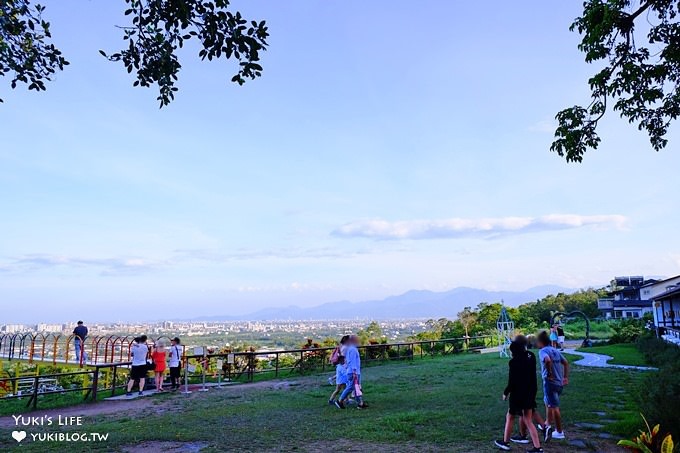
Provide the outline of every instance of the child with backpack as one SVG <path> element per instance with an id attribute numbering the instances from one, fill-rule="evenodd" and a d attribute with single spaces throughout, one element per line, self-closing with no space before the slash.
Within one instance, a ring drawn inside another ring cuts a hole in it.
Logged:
<path id="1" fill-rule="evenodd" d="M 346 386 L 348 385 L 347 380 L 347 376 L 345 364 L 345 359 L 343 355 L 339 355 L 336 360 L 336 370 L 335 379 L 336 387 L 334 391 L 331 395 L 328 401 L 329 405 L 335 405 L 336 398 L 340 395 Z"/>
<path id="2" fill-rule="evenodd" d="M 345 335 L 341 338 L 340 343 L 332 352 L 329 361 L 331 365 L 336 366 L 338 365 L 340 358 L 345 356 L 345 352 L 347 344 L 349 340 L 349 335 Z M 337 372 L 328 378 L 329 385 L 334 385 L 339 384 L 335 381 L 337 381 Z"/>

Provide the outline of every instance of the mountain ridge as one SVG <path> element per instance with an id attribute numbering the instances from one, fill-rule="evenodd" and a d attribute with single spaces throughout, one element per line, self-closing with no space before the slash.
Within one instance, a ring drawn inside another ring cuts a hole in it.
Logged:
<path id="1" fill-rule="evenodd" d="M 424 290 L 410 290 L 398 295 L 392 295 L 380 300 L 370 300 L 357 302 L 343 301 L 330 302 L 310 307 L 301 307 L 294 305 L 264 308 L 245 315 L 213 315 L 194 318 L 195 321 L 233 321 L 316 320 L 343 319 L 393 319 L 416 318 L 453 318 L 466 306 L 474 307 L 483 302 L 491 303 L 503 301 L 507 306 L 515 306 L 537 300 L 551 294 L 576 292 L 577 289 L 563 287 L 556 285 L 540 285 L 521 291 L 492 291 L 468 287 L 457 287 L 450 290 L 439 292 Z"/>

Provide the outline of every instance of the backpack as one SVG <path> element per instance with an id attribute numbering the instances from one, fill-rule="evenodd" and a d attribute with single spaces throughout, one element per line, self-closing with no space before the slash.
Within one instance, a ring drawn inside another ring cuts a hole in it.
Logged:
<path id="1" fill-rule="evenodd" d="M 333 351 L 330 357 L 330 360 L 329 360 L 332 365 L 336 365 L 339 363 L 340 355 L 340 348 L 338 345 Z"/>

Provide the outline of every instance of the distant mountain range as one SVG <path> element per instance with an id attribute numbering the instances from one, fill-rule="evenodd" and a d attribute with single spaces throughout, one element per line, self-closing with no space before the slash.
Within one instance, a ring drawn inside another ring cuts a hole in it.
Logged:
<path id="1" fill-rule="evenodd" d="M 466 306 L 475 306 L 482 302 L 498 302 L 502 300 L 509 306 L 515 306 L 542 298 L 550 294 L 571 293 L 577 290 L 553 285 L 541 285 L 521 292 L 501 291 L 493 291 L 464 287 L 460 287 L 444 292 L 435 292 L 424 290 L 413 290 L 397 296 L 391 296 L 381 300 L 357 302 L 340 301 L 328 303 L 312 307 L 304 307 L 292 306 L 263 309 L 249 314 L 238 316 L 206 316 L 194 319 L 198 321 L 263 320 L 315 320 L 338 319 L 386 319 L 455 317 Z"/>

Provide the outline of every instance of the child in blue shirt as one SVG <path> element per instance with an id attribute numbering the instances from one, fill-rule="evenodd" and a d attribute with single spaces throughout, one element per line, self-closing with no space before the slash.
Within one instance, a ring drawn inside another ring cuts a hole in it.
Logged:
<path id="1" fill-rule="evenodd" d="M 329 399 L 329 405 L 335 405 L 336 397 L 340 395 L 344 389 L 348 385 L 347 381 L 347 377 L 345 361 L 345 357 L 340 354 L 336 367 L 336 376 L 335 374 L 336 387 L 334 391 L 331 395 Z"/>

